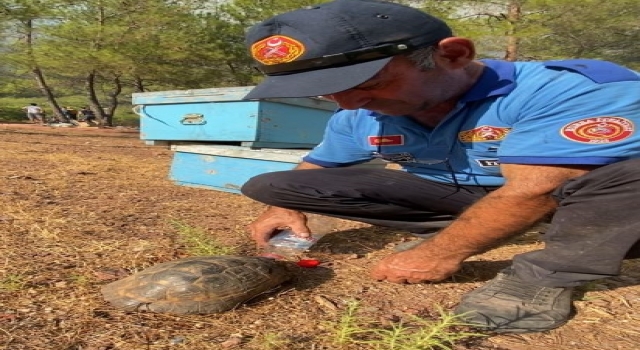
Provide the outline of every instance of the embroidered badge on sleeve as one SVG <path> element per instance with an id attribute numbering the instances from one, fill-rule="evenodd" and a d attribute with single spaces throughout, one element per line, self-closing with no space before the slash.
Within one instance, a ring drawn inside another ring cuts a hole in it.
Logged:
<path id="1" fill-rule="evenodd" d="M 603 116 L 599 117 L 586 118 L 575 121 L 563 126 L 560 130 L 561 135 L 569 140 L 584 143 L 594 144 L 609 143 L 620 141 L 626 139 L 634 133 L 634 124 L 629 120 L 621 117 L 613 116 Z"/>

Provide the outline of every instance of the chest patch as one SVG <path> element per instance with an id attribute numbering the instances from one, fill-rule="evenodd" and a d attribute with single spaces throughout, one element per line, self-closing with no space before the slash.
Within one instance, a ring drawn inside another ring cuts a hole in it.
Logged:
<path id="1" fill-rule="evenodd" d="M 572 141 L 583 143 L 596 144 L 616 142 L 626 139 L 634 133 L 634 125 L 629 119 L 613 116 L 596 117 L 587 118 L 575 121 L 566 125 L 561 128 L 560 132 L 562 136 Z"/>
<path id="2" fill-rule="evenodd" d="M 507 134 L 511 131 L 511 128 L 483 125 L 470 130 L 466 130 L 459 132 L 458 137 L 461 142 L 479 142 L 496 141 L 503 140 Z"/>
<path id="3" fill-rule="evenodd" d="M 386 135 L 382 136 L 369 136 L 368 139 L 369 145 L 374 146 L 393 146 L 404 145 L 404 135 Z"/>

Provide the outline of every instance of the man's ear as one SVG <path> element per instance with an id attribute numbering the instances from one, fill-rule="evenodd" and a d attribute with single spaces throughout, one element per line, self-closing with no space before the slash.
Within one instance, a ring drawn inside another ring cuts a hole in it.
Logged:
<path id="1" fill-rule="evenodd" d="M 450 37 L 442 40 L 438 43 L 436 55 L 440 58 L 442 63 L 454 69 L 461 68 L 465 66 L 475 59 L 476 51 L 475 46 L 471 40 L 459 37 Z"/>

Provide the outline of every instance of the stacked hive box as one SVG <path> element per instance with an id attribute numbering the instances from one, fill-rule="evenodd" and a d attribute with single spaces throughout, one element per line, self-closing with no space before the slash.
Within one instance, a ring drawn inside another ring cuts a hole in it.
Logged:
<path id="1" fill-rule="evenodd" d="M 151 145 L 168 145 L 175 151 L 169 177 L 178 184 L 236 193 L 250 177 L 266 172 L 292 169 L 310 149 L 321 141 L 325 126 L 336 107 L 332 102 L 316 98 L 272 99 L 256 101 L 241 100 L 252 87 L 222 88 L 138 93 L 133 94 L 134 111 L 141 117 L 141 139 Z"/>

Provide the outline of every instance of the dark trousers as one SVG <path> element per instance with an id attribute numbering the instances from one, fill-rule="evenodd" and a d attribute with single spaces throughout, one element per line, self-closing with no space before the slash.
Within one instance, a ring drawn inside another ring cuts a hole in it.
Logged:
<path id="1" fill-rule="evenodd" d="M 596 169 L 559 187 L 554 193 L 558 206 L 545 237 L 545 249 L 518 255 L 514 259 L 514 267 L 519 276 L 529 281 L 551 287 L 580 285 L 586 281 L 618 275 L 622 259 L 640 255 L 640 247 L 635 245 L 640 239 L 640 214 L 637 205 L 640 201 L 640 158 L 613 164 Z M 270 205 L 412 231 L 444 226 L 457 215 L 495 188 L 471 186 L 456 186 L 433 182 L 398 170 L 363 168 L 348 168 L 316 169 L 265 173 L 250 179 L 242 188 L 242 193 L 255 200 Z"/>

